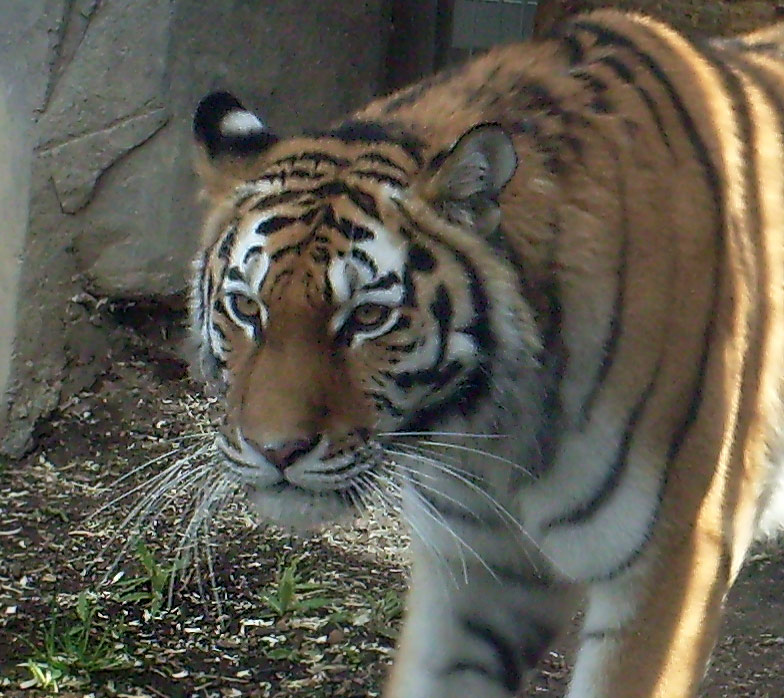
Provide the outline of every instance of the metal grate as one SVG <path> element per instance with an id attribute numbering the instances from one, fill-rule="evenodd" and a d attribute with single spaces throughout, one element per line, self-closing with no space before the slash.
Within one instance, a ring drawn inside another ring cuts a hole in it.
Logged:
<path id="1" fill-rule="evenodd" d="M 538 0 L 454 0 L 452 12 L 452 25 L 451 48 L 458 49 L 482 49 L 498 44 L 521 40 L 530 37 L 533 31 L 534 20 Z"/>

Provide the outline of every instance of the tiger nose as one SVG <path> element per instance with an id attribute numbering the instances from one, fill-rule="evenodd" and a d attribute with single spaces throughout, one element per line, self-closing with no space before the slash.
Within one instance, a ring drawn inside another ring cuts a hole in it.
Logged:
<path id="1" fill-rule="evenodd" d="M 271 447 L 259 449 L 263 456 L 271 463 L 282 472 L 297 460 L 311 451 L 315 448 L 319 441 L 319 437 L 312 437 L 288 441 Z"/>

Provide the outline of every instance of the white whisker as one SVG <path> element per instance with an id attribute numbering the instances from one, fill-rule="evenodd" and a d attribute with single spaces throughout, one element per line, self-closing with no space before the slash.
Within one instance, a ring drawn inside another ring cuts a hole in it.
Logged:
<path id="1" fill-rule="evenodd" d="M 478 439 L 485 439 L 492 440 L 509 438 L 508 435 L 502 434 L 497 435 L 493 434 L 472 433 L 462 432 L 452 432 L 444 431 L 440 432 L 432 431 L 396 431 L 392 432 L 380 432 L 377 436 L 384 437 L 429 437 L 433 436 L 442 437 L 454 437 Z"/>
<path id="2" fill-rule="evenodd" d="M 449 563 L 443 553 L 423 532 L 405 509 L 401 510 L 405 523 L 426 548 L 430 550 L 440 565 L 435 568 L 441 571 L 446 571 L 456 588 L 458 583 Z M 394 489 L 402 501 L 401 486 L 388 478 L 386 472 L 369 472 L 368 474 L 378 482 Z M 386 499 L 387 494 L 377 483 L 374 488 L 377 493 L 382 499 Z M 458 546 L 458 552 L 462 559 L 464 576 L 468 574 L 461 548 Z M 449 532 L 453 533 L 446 523 L 433 519 L 439 524 L 446 527 Z M 433 516 L 425 510 L 421 510 L 429 515 L 432 520 Z M 419 501 L 424 501 L 413 492 Z M 394 478 L 400 477 L 395 473 Z"/>
<path id="3" fill-rule="evenodd" d="M 386 449 L 387 453 L 394 454 L 420 461 L 432 467 L 437 471 L 455 479 L 486 500 L 493 510 L 508 527 L 521 534 L 525 540 L 541 553 L 541 548 L 531 535 L 517 518 L 497 499 L 470 478 L 479 478 L 479 476 L 417 452 L 416 448 L 398 444 L 397 446 L 403 449 L 408 448 L 408 452 L 404 450 L 400 451 L 395 451 L 390 448 Z M 426 474 L 397 462 L 397 467 L 422 476 L 428 476 Z M 529 552 L 525 547 L 521 546 L 522 551 L 530 561 L 536 571 L 537 567 Z M 443 492 L 435 491 L 438 495 L 448 499 L 466 508 L 464 504 L 450 497 Z M 469 509 L 470 513 L 477 515 L 475 511 Z M 429 475 L 431 479 L 436 479 L 434 475 Z M 425 486 L 420 481 L 419 485 Z"/>
<path id="4" fill-rule="evenodd" d="M 523 466 L 516 462 L 481 449 L 474 448 L 462 445 L 445 442 L 435 441 L 430 440 L 418 443 L 424 446 L 434 446 L 444 448 L 450 448 L 459 451 L 467 452 L 479 455 L 503 463 L 512 467 L 517 470 L 521 471 L 532 478 L 532 473 Z"/>

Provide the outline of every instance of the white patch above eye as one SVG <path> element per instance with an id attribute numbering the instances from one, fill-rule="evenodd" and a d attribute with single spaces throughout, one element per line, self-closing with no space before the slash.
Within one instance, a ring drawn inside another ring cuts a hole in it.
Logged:
<path id="1" fill-rule="evenodd" d="M 242 136 L 254 134 L 265 130 L 264 124 L 255 115 L 250 112 L 242 110 L 236 110 L 228 113 L 221 119 L 219 129 L 222 134 L 228 136 Z"/>
<path id="2" fill-rule="evenodd" d="M 458 332 L 454 332 L 449 336 L 446 356 L 451 360 L 459 360 L 465 362 L 469 362 L 477 353 L 477 347 L 475 342 L 469 335 Z"/>
<path id="3" fill-rule="evenodd" d="M 338 303 L 342 304 L 347 302 L 351 296 L 352 290 L 348 273 L 349 267 L 347 261 L 343 258 L 336 257 L 329 266 L 328 273 L 328 279 L 332 289 L 335 298 Z"/>

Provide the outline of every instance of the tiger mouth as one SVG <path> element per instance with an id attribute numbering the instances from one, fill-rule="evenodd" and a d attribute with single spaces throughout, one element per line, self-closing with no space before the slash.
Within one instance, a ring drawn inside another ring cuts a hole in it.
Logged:
<path id="1" fill-rule="evenodd" d="M 292 493 L 305 497 L 311 497 L 318 498 L 331 495 L 345 501 L 347 505 L 351 505 L 351 496 L 359 493 L 362 489 L 355 483 L 348 483 L 346 486 L 329 490 L 314 490 L 296 484 L 282 478 L 279 482 L 267 486 L 261 487 L 251 484 L 246 484 L 246 490 L 252 493 L 260 491 L 273 494 Z"/>
<path id="2" fill-rule="evenodd" d="M 359 486 L 355 483 L 341 489 L 322 491 L 311 490 L 283 480 L 272 484 L 261 486 L 249 483 L 245 485 L 245 497 L 253 509 L 260 517 L 268 522 L 297 531 L 307 531 L 348 518 L 359 513 L 358 499 L 360 490 Z"/>
<path id="3" fill-rule="evenodd" d="M 321 460 L 318 456 L 282 469 L 272 466 L 257 452 L 242 446 L 237 448 L 223 436 L 219 435 L 217 442 L 222 456 L 222 467 L 227 475 L 243 489 L 246 500 L 261 518 L 272 523 L 297 530 L 308 530 L 361 513 L 367 507 L 367 502 L 374 499 L 373 490 L 380 466 L 380 447 L 369 444 L 356 451 L 344 453 L 339 459 Z"/>
<path id="4" fill-rule="evenodd" d="M 223 451 L 223 466 L 227 473 L 245 487 L 255 490 L 261 490 L 273 493 L 290 492 L 298 492 L 302 494 L 317 494 L 333 493 L 347 497 L 361 492 L 362 488 L 357 479 L 359 475 L 374 470 L 374 463 L 369 459 L 356 458 L 348 464 L 335 470 L 333 475 L 339 475 L 343 472 L 354 471 L 351 475 L 340 481 L 327 485 L 323 482 L 315 482 L 313 487 L 296 482 L 284 472 L 275 472 L 275 480 L 270 479 L 272 475 L 271 471 L 262 469 L 257 466 L 240 461 Z M 306 475 L 323 475 L 329 473 L 320 473 L 313 471 L 305 471 Z"/>

